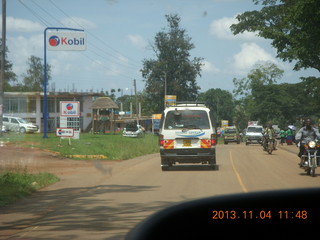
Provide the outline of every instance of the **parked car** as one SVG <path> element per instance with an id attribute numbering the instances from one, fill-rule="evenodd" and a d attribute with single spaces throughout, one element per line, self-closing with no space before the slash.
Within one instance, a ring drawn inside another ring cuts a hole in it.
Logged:
<path id="1" fill-rule="evenodd" d="M 7 116 L 3 116 L 3 124 L 6 128 L 9 131 L 13 131 L 23 133 L 33 133 L 38 131 L 38 126 L 33 124 L 34 123 L 29 122 L 22 118 L 18 117 Z"/>
<path id="2" fill-rule="evenodd" d="M 132 122 L 127 124 L 123 131 L 123 133 L 122 135 L 126 137 L 134 137 L 132 138 L 143 137 L 144 135 L 144 128 L 140 125 L 136 125 L 138 124 Z"/>
<path id="3" fill-rule="evenodd" d="M 235 126 L 228 126 L 230 127 L 226 127 L 224 133 L 223 137 L 224 141 L 224 144 L 228 144 L 230 142 L 237 142 L 235 143 L 240 144 L 240 136 L 239 132 Z"/>
<path id="4" fill-rule="evenodd" d="M 1 132 L 5 133 L 6 131 L 7 133 L 7 130 L 5 126 L 3 124 L 2 127 Z"/>

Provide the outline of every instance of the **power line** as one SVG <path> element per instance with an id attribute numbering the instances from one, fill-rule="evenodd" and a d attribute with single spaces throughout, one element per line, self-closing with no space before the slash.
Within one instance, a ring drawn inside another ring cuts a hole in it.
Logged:
<path id="1" fill-rule="evenodd" d="M 88 30 L 86 30 L 87 33 L 100 42 L 105 46 L 107 47 L 116 53 L 121 55 L 127 58 L 128 59 L 133 60 L 131 61 L 135 62 L 135 60 L 130 58 L 131 57 L 126 56 L 112 47 L 105 43 L 105 41 L 100 38 L 92 33 Z M 64 11 L 57 5 L 51 0 L 48 1 L 61 12 L 67 17 L 72 20 L 75 24 L 82 28 L 84 28 L 83 26 L 76 21 Z M 117 58 L 117 57 L 109 53 L 107 53 L 101 48 L 95 47 L 101 51 L 105 52 L 106 54 L 109 54 L 115 58 Z M 140 66 L 133 64 L 132 64 L 133 66 L 138 67 Z"/>
<path id="2" fill-rule="evenodd" d="M 25 4 L 21 1 L 23 0 L 19 0 L 19 3 L 25 7 L 26 9 L 30 11 L 32 15 L 33 15 L 39 20 L 46 26 L 48 27 L 50 24 L 43 18 L 33 10 Z"/>
<path id="3" fill-rule="evenodd" d="M 33 0 L 32 1 L 32 3 L 35 5 L 49 16 L 59 24 L 64 26 L 64 24 L 58 20 L 52 15 L 51 14 L 51 13 L 47 11 Z"/>
<path id="4" fill-rule="evenodd" d="M 103 59 L 109 58 L 111 60 L 113 59 L 117 61 L 113 62 L 117 65 L 121 65 L 127 68 L 136 69 L 141 67 L 131 62 L 126 63 L 119 62 L 119 56 L 106 52 L 105 50 L 95 45 L 96 44 L 89 43 L 89 45 L 98 50 L 98 52 L 91 49 L 87 51 L 90 51 L 95 55 Z M 97 64 L 101 66 L 105 69 L 126 78 L 130 79 L 135 78 L 119 72 L 111 68 L 99 61 L 94 59 L 83 52 L 80 53 L 93 63 Z M 42 17 L 40 13 L 35 10 L 31 8 L 21 0 L 18 2 L 23 5 L 26 9 L 46 26 L 51 26 L 55 25 L 48 20 Z M 44 8 L 34 1 L 32 0 L 32 2 L 35 6 L 46 14 L 46 16 L 49 16 L 61 26 L 66 27 L 65 25 Z M 130 58 L 109 46 L 102 40 L 98 37 L 93 34 L 89 31 L 86 30 L 86 32 L 105 46 L 112 50 L 116 53 L 130 60 Z M 68 18 L 73 21 L 76 25 L 83 29 L 84 27 L 71 17 L 69 15 L 53 2 L 50 0 L 49 1 L 51 4 Z M 101 52 L 105 54 L 106 56 L 102 55 Z M 139 77 L 134 76 L 138 79 Z"/>

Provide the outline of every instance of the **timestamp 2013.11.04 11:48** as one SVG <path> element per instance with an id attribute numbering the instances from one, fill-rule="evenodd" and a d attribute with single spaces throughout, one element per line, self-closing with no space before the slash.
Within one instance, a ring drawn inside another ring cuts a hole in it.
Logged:
<path id="1" fill-rule="evenodd" d="M 291 219 L 298 220 L 307 220 L 308 218 L 308 211 L 306 210 L 276 210 L 278 211 L 270 210 L 260 210 L 256 211 L 250 210 L 244 210 L 240 211 L 236 210 L 213 210 L 212 213 L 212 219 L 215 220 L 266 220 L 270 220 L 274 219 L 281 220 Z"/>

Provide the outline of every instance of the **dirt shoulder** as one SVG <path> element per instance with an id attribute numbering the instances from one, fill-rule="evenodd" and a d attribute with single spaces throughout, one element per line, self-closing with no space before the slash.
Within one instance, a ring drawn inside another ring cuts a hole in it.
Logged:
<path id="1" fill-rule="evenodd" d="M 0 146 L 0 170 L 9 170 L 22 171 L 30 173 L 47 172 L 60 176 L 68 175 L 77 173 L 79 168 L 92 167 L 93 165 L 93 161 L 79 160 L 73 160 L 59 156 L 59 154 L 50 151 L 33 148 L 22 147 L 18 145 L 12 144 L 9 144 Z"/>
<path id="2" fill-rule="evenodd" d="M 90 190 L 94 187 L 99 184 L 107 178 L 111 177 L 112 171 L 112 166 L 116 161 L 84 160 L 72 160 L 67 158 L 63 158 L 55 153 L 34 148 L 28 148 L 13 144 L 4 145 L 0 144 L 0 171 L 7 170 L 23 171 L 29 173 L 49 172 L 59 177 L 60 181 L 45 188 L 41 189 L 30 196 L 22 199 L 15 203 L 5 207 L 0 208 L 0 240 L 3 236 L 6 239 L 24 230 L 29 228 L 42 218 L 78 196 Z"/>

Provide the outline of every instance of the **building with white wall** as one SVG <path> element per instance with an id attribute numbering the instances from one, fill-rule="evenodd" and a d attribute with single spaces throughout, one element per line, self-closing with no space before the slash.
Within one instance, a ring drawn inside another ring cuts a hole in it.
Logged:
<path id="1" fill-rule="evenodd" d="M 80 121 L 80 127 L 82 131 L 86 131 L 88 127 L 89 128 L 92 121 L 92 111 L 91 107 L 96 98 L 103 96 L 101 93 L 93 93 L 75 92 L 71 93 L 67 92 L 48 92 L 47 95 L 48 128 L 47 129 L 48 132 L 55 132 L 56 128 L 59 127 L 60 115 L 60 101 L 80 101 L 80 110 L 81 114 Z M 35 124 L 38 125 L 41 132 L 43 131 L 43 92 L 4 92 L 3 115 L 21 117 L 29 120 Z"/>

